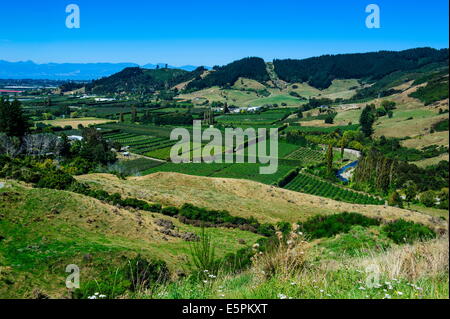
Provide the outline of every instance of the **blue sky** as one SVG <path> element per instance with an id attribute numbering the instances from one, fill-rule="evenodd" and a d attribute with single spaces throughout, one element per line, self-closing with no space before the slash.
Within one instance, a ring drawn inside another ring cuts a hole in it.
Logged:
<path id="1" fill-rule="evenodd" d="M 2 1 L 0 25 L 0 59 L 11 61 L 32 60 L 39 63 L 58 62 L 134 62 L 140 64 L 163 62 L 178 66 L 187 64 L 208 65 L 224 64 L 246 56 L 258 56 L 268 60 L 275 58 L 302 58 L 325 54 L 394 50 L 426 46 L 438 48 L 448 47 L 448 0 L 421 1 L 417 0 L 213 0 L 172 0 L 168 1 L 146 0 L 109 1 L 105 0 L 19 0 L 15 1 Z M 369 29 L 365 27 L 366 6 L 372 3 L 379 5 L 381 12 L 381 29 Z M 68 29 L 65 25 L 66 16 L 65 7 L 72 3 L 79 5 L 81 13 L 81 29 Z"/>

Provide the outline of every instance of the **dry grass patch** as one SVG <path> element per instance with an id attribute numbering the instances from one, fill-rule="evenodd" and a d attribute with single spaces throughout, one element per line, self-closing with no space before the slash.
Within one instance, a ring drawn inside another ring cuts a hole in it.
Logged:
<path id="1" fill-rule="evenodd" d="M 247 180 L 193 176 L 176 173 L 159 172 L 154 174 L 138 177 L 132 177 L 125 180 L 120 180 L 115 176 L 107 174 L 93 174 L 78 176 L 77 179 L 100 187 L 111 193 L 117 192 L 121 194 L 167 205 L 181 206 L 185 203 L 190 203 L 202 207 L 219 210 L 226 209 L 234 216 L 248 217 L 252 216 L 263 222 L 275 223 L 279 221 L 296 222 L 305 220 L 310 217 L 319 214 L 333 214 L 341 212 L 355 212 L 363 214 L 369 217 L 380 218 L 387 221 L 392 221 L 401 218 L 425 224 L 437 229 L 448 229 L 445 221 L 414 211 L 387 206 L 350 204 L 316 196 L 287 190 L 280 188 Z"/>
<path id="2" fill-rule="evenodd" d="M 432 277 L 444 273 L 448 273 L 449 269 L 449 240 L 447 236 L 438 239 L 426 242 L 421 242 L 410 245 L 406 245 L 398 246 L 388 250 L 384 253 L 359 260 L 355 263 L 359 266 L 364 268 L 371 265 L 375 265 L 380 269 L 381 273 L 385 274 L 390 278 L 401 278 L 414 281 L 422 277 L 428 276 Z"/>
<path id="3" fill-rule="evenodd" d="M 435 145 L 444 146 L 448 146 L 449 144 L 449 134 L 448 130 L 443 132 L 437 132 L 425 135 L 414 137 L 416 138 L 409 139 L 401 142 L 402 146 L 406 147 L 411 148 L 421 149 L 427 146 Z"/>
<path id="4" fill-rule="evenodd" d="M 108 119 L 93 118 L 87 118 L 65 119 L 61 119 L 51 120 L 41 121 L 41 123 L 54 126 L 59 126 L 63 127 L 68 125 L 72 126 L 72 128 L 76 129 L 78 125 L 81 124 L 86 127 L 90 125 L 105 124 L 103 123 L 116 122 L 116 121 Z"/>

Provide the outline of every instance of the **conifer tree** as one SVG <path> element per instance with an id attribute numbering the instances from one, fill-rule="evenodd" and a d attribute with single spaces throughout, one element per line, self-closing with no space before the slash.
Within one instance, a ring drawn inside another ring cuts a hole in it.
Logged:
<path id="1" fill-rule="evenodd" d="M 12 136 L 21 138 L 28 132 L 30 125 L 27 118 L 22 110 L 21 103 L 17 100 L 10 102 L 1 98 L 0 101 L 0 132 L 2 132 L 9 136 L 13 137 Z"/>
<path id="2" fill-rule="evenodd" d="M 326 160 L 328 173 L 331 175 L 333 171 L 333 148 L 331 144 L 328 147 L 328 149 L 326 155 Z"/>
<path id="3" fill-rule="evenodd" d="M 133 106 L 131 114 L 131 122 L 133 123 L 137 122 L 137 113 L 136 108 L 137 107 Z"/>
<path id="4" fill-rule="evenodd" d="M 373 112 L 373 110 L 371 106 L 367 105 L 364 109 L 361 114 L 360 119 L 361 130 L 366 137 L 371 137 L 373 133 L 373 126 L 375 119 Z"/>

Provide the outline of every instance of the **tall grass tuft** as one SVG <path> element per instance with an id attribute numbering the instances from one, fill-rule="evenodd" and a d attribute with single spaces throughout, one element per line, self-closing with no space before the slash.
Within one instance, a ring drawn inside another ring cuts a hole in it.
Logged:
<path id="1" fill-rule="evenodd" d="M 362 266 L 372 265 L 374 264 L 378 266 L 381 272 L 392 278 L 403 278 L 409 280 L 418 280 L 419 278 L 436 276 L 442 273 L 448 273 L 449 269 L 449 246 L 448 235 L 444 237 L 425 242 L 418 242 L 414 244 L 400 246 L 387 250 L 384 254 L 373 255 L 372 257 L 366 258 L 360 261 Z"/>
<path id="2" fill-rule="evenodd" d="M 252 270 L 255 271 L 257 276 L 262 276 L 264 280 L 276 276 L 280 278 L 290 278 L 293 274 L 298 273 L 305 267 L 306 255 L 310 245 L 304 240 L 303 234 L 298 232 L 298 225 L 294 224 L 289 234 L 285 235 L 280 231 L 277 231 L 275 242 L 267 248 L 265 252 L 258 251 L 258 245 L 254 245 L 255 253 L 253 260 L 253 265 Z"/>
<path id="3" fill-rule="evenodd" d="M 211 235 L 206 232 L 205 227 L 202 226 L 199 241 L 192 242 L 190 246 L 190 258 L 191 264 L 195 272 L 199 273 L 203 273 L 216 274 L 219 269 L 219 262 L 215 255 L 215 248 L 212 241 Z"/>

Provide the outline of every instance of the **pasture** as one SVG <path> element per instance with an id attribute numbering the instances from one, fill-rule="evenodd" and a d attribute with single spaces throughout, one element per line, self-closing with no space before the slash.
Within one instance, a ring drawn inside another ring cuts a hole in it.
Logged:
<path id="1" fill-rule="evenodd" d="M 49 120 L 39 121 L 39 123 L 42 123 L 48 125 L 63 127 L 68 126 L 72 126 L 72 128 L 77 128 L 80 124 L 86 127 L 93 125 L 103 124 L 112 122 L 116 122 L 115 121 L 108 119 L 104 119 L 92 117 L 85 117 L 83 118 L 77 118 L 61 119 Z"/>

